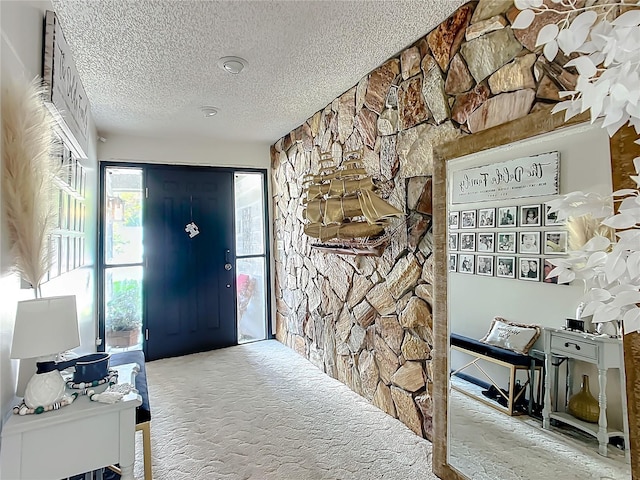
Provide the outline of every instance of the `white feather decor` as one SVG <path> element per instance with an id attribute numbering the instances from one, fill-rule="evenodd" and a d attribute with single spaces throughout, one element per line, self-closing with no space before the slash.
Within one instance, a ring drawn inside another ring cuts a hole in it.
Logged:
<path id="1" fill-rule="evenodd" d="M 51 265 L 52 254 L 49 243 L 49 236 L 53 227 L 54 217 L 52 195 L 55 190 L 54 177 L 58 171 L 54 157 L 59 148 L 54 133 L 54 121 L 43 103 L 41 85 L 36 79 L 29 83 L 10 82 L 2 87 L 1 105 L 2 119 L 2 203 L 7 224 L 8 236 L 14 259 L 15 270 L 35 289 L 38 296 L 40 283 Z"/>

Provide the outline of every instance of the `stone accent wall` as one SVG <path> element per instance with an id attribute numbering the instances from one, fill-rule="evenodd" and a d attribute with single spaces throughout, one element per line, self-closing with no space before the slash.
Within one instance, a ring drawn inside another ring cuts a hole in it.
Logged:
<path id="1" fill-rule="evenodd" d="M 547 62 L 534 47 L 538 30 L 551 18 L 538 18 L 526 32 L 509 28 L 517 13 L 510 0 L 483 0 L 466 4 L 434 30 L 360 80 L 358 84 L 271 146 L 274 213 L 276 328 L 276 338 L 297 351 L 329 375 L 336 378 L 423 437 L 432 438 L 432 290 L 431 181 L 434 146 L 526 115 L 541 104 L 558 101 L 558 90 L 570 90 L 576 76 L 555 63 Z M 303 234 L 302 176 L 317 171 L 321 152 L 330 152 L 340 161 L 342 152 L 364 147 L 364 164 L 369 173 L 386 182 L 389 189 L 387 201 L 407 213 L 405 226 L 396 232 L 381 258 L 320 253 L 309 246 L 315 241 Z"/>

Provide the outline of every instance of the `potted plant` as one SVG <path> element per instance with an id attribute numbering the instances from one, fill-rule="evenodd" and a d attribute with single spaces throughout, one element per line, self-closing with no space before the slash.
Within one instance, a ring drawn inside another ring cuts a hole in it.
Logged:
<path id="1" fill-rule="evenodd" d="M 128 279 L 114 282 L 111 300 L 107 302 L 106 317 L 106 334 L 108 346 L 127 347 L 137 344 L 142 320 L 141 303 L 141 286 L 140 281 Z"/>

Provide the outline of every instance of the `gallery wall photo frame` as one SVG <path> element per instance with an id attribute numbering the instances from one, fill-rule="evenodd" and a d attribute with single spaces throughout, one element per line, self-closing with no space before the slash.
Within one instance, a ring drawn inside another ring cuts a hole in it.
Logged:
<path id="1" fill-rule="evenodd" d="M 448 247 L 449 251 L 457 251 L 458 249 L 458 233 L 449 233 L 448 236 Z"/>
<path id="2" fill-rule="evenodd" d="M 519 257 L 517 266 L 518 268 L 518 279 L 528 281 L 532 281 L 536 282 L 540 281 L 540 258 Z"/>
<path id="3" fill-rule="evenodd" d="M 494 257 L 487 255 L 478 255 L 476 261 L 476 274 L 484 276 L 493 276 L 493 269 Z"/>
<path id="4" fill-rule="evenodd" d="M 540 241 L 540 231 L 523 231 L 525 232 L 520 232 L 518 242 L 518 253 L 523 254 L 541 254 Z"/>
<path id="5" fill-rule="evenodd" d="M 497 211 L 497 226 L 501 228 L 512 228 L 516 226 L 517 212 L 518 210 L 516 206 L 507 206 L 503 207 L 499 207 Z"/>
<path id="6" fill-rule="evenodd" d="M 517 236 L 516 232 L 497 232 L 497 237 L 496 248 L 498 253 L 516 253 L 517 240 Z"/>
<path id="7" fill-rule="evenodd" d="M 456 272 L 457 270 L 457 259 L 458 255 L 456 254 L 449 254 L 448 257 L 448 271 L 451 272 Z"/>
<path id="8" fill-rule="evenodd" d="M 541 205 L 524 205 L 519 207 L 519 227 L 532 227 L 541 226 Z"/>
<path id="9" fill-rule="evenodd" d="M 473 274 L 475 270 L 475 255 L 471 254 L 460 254 L 458 257 L 459 264 L 458 267 L 458 273 Z"/>
<path id="10" fill-rule="evenodd" d="M 452 211 L 454 212 L 449 212 L 448 219 L 448 226 L 450 230 L 454 230 L 459 228 L 459 211 Z"/>
<path id="11" fill-rule="evenodd" d="M 491 228 L 495 227 L 495 208 L 484 208 L 482 209 L 478 209 L 477 223 L 480 228 Z"/>
<path id="12" fill-rule="evenodd" d="M 558 216 L 557 212 L 550 213 L 551 208 L 548 204 L 544 204 L 544 213 L 545 211 L 544 220 L 544 226 L 563 226 L 565 223 L 562 221 L 558 220 Z"/>
<path id="13" fill-rule="evenodd" d="M 462 217 L 460 219 L 461 223 L 460 227 L 463 229 L 468 228 L 476 228 L 476 210 L 465 210 L 460 212 Z"/>
<path id="14" fill-rule="evenodd" d="M 496 256 L 496 277 L 515 279 L 515 271 L 516 257 L 512 256 Z"/>
<path id="15" fill-rule="evenodd" d="M 495 234 L 492 232 L 484 233 L 486 232 L 479 232 L 477 235 L 477 251 L 482 252 L 493 253 L 495 250 Z"/>
<path id="16" fill-rule="evenodd" d="M 476 233 L 460 233 L 459 244 L 459 251 L 464 252 L 474 252 L 476 249 Z"/>
<path id="17" fill-rule="evenodd" d="M 568 253 L 568 231 L 544 231 L 543 253 L 546 255 L 560 255 Z"/>

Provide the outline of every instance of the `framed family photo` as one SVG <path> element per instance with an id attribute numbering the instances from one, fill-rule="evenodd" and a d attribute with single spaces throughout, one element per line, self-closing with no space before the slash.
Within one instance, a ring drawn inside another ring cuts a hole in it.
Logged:
<path id="1" fill-rule="evenodd" d="M 478 233 L 477 238 L 477 252 L 494 252 L 495 248 L 494 244 L 494 240 L 495 234 L 493 233 Z"/>
<path id="2" fill-rule="evenodd" d="M 476 250 L 475 241 L 476 238 L 475 233 L 460 233 L 460 239 L 459 250 L 461 251 L 472 252 Z"/>
<path id="3" fill-rule="evenodd" d="M 449 254 L 448 259 L 448 271 L 451 272 L 456 272 L 457 270 L 457 254 Z"/>
<path id="4" fill-rule="evenodd" d="M 476 211 L 474 210 L 461 211 L 461 228 L 476 228 Z"/>
<path id="5" fill-rule="evenodd" d="M 503 233 L 498 231 L 497 236 L 497 249 L 498 253 L 516 253 L 516 232 L 507 232 Z"/>
<path id="6" fill-rule="evenodd" d="M 478 222 L 478 226 L 481 227 L 491 228 L 495 227 L 495 208 L 486 208 L 484 209 L 479 209 L 477 218 Z"/>
<path id="7" fill-rule="evenodd" d="M 461 254 L 459 256 L 459 263 L 458 272 L 461 273 L 473 274 L 475 266 L 475 255 Z"/>
<path id="8" fill-rule="evenodd" d="M 449 233 L 448 236 L 448 247 L 449 251 L 457 251 L 458 249 L 458 234 L 456 233 Z"/>
<path id="9" fill-rule="evenodd" d="M 564 225 L 564 222 L 558 220 L 557 212 L 550 212 L 551 207 L 547 204 L 544 205 L 545 213 L 545 218 L 544 225 L 547 226 L 555 226 Z"/>
<path id="10" fill-rule="evenodd" d="M 519 253 L 536 254 L 540 254 L 540 232 L 521 232 L 519 236 Z"/>
<path id="11" fill-rule="evenodd" d="M 541 209 L 540 205 L 529 205 L 525 206 L 520 206 L 520 216 L 519 225 L 523 227 L 530 226 L 541 226 L 541 214 L 540 216 Z"/>
<path id="12" fill-rule="evenodd" d="M 518 260 L 518 277 L 520 280 L 535 281 L 540 281 L 540 258 L 530 258 L 520 257 Z"/>
<path id="13" fill-rule="evenodd" d="M 493 276 L 493 256 L 486 256 L 478 255 L 476 265 L 476 272 L 478 275 L 489 276 Z"/>
<path id="14" fill-rule="evenodd" d="M 516 257 L 510 256 L 497 256 L 496 259 L 496 277 L 508 278 L 515 279 L 515 265 Z"/>
<path id="15" fill-rule="evenodd" d="M 544 254 L 550 255 L 559 254 L 563 254 L 567 253 L 568 249 L 568 231 L 550 231 L 548 232 L 544 232 Z"/>
<path id="16" fill-rule="evenodd" d="M 516 226 L 517 207 L 512 206 L 510 207 L 499 207 L 497 217 L 498 227 L 512 227 Z"/>
<path id="17" fill-rule="evenodd" d="M 448 221 L 448 225 L 449 229 L 458 229 L 459 227 L 459 213 L 460 212 L 457 211 L 453 212 L 449 212 Z"/>

